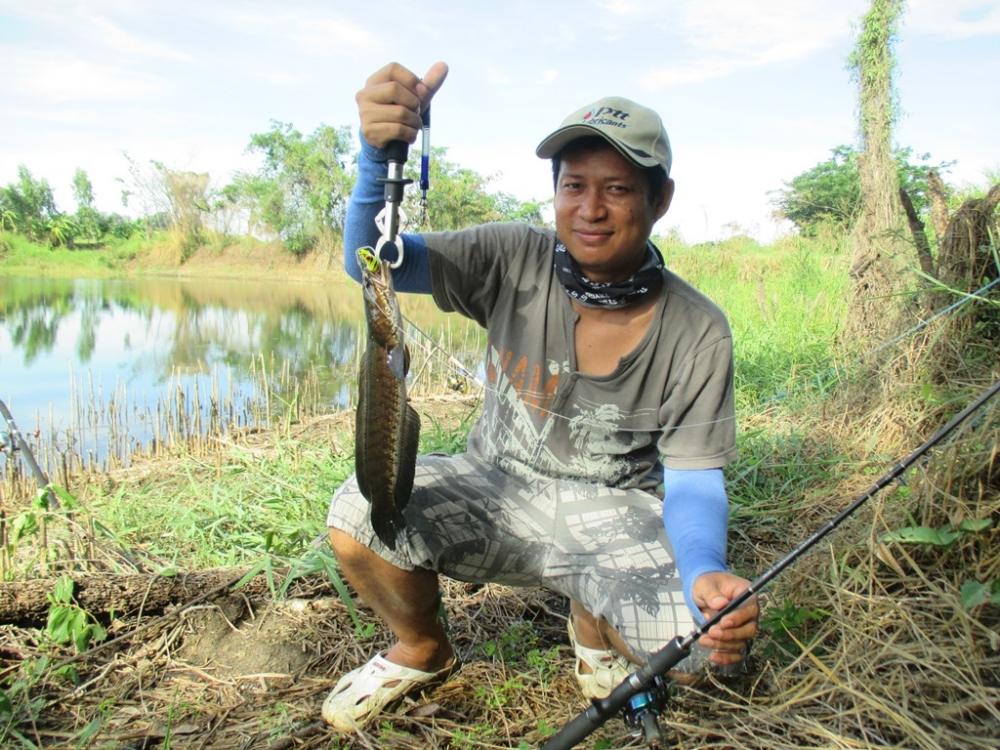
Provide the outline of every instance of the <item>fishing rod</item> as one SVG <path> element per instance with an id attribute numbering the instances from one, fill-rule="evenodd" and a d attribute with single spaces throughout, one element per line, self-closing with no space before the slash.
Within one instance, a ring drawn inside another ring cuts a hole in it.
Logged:
<path id="1" fill-rule="evenodd" d="M 895 480 L 1000 391 L 999 379 L 950 420 L 919 447 L 894 466 L 829 522 L 751 583 L 747 589 L 702 625 L 686 636 L 676 636 L 661 649 L 653 654 L 644 666 L 631 674 L 604 699 L 595 699 L 587 709 L 579 714 L 543 745 L 541 750 L 566 750 L 572 748 L 621 710 L 625 709 L 636 696 L 652 692 L 662 692 L 667 672 L 687 656 L 692 646 L 715 625 L 757 593 L 813 546 L 835 529 L 869 499 Z M 648 733 L 655 723 L 656 701 L 649 701 L 634 712 L 634 719 Z"/>
<path id="2" fill-rule="evenodd" d="M 13 416 L 4 402 L 0 399 L 0 412 L 6 422 L 12 449 L 21 451 L 40 489 L 45 493 L 46 499 L 50 507 L 58 509 L 59 505 L 54 493 L 49 488 L 50 481 L 37 462 L 32 451 L 15 423 Z"/>

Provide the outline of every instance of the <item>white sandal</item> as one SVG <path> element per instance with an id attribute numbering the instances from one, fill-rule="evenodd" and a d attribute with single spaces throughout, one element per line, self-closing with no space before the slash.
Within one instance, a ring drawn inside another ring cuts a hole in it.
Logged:
<path id="1" fill-rule="evenodd" d="M 574 673 L 583 696 L 593 699 L 603 699 L 631 673 L 632 669 L 630 662 L 615 651 L 586 647 L 577 643 L 571 616 L 567 622 L 570 641 L 573 646 L 576 658 Z M 584 665 L 590 668 L 590 672 L 581 671 Z"/>
<path id="2" fill-rule="evenodd" d="M 336 729 L 343 732 L 355 731 L 367 725 L 388 706 L 408 694 L 442 682 L 459 668 L 460 663 L 456 656 L 445 668 L 436 672 L 426 672 L 399 665 L 389 661 L 379 653 L 366 663 L 343 676 L 326 699 L 322 707 L 322 719 Z"/>

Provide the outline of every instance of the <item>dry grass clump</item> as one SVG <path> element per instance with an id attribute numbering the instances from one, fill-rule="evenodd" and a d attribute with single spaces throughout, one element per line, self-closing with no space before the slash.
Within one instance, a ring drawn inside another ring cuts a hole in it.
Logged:
<path id="1" fill-rule="evenodd" d="M 1000 579 L 1000 475 L 1000 405 L 993 404 L 977 425 L 934 454 L 922 468 L 911 470 L 906 486 L 884 492 L 774 584 L 771 613 L 781 600 L 818 617 L 797 624 L 792 617 L 774 620 L 760 647 L 771 659 L 762 669 L 753 693 L 731 693 L 726 704 L 695 702 L 713 715 L 712 729 L 683 724 L 687 747 L 805 747 L 994 748 L 1000 730 L 1000 608 L 995 603 L 965 604 L 961 588 L 968 582 L 993 582 Z M 990 521 L 989 528 L 958 533 L 953 541 L 941 544 L 890 542 L 883 536 L 904 528 L 957 529 L 963 521 Z M 899 458 L 927 437 L 921 431 L 901 429 L 895 444 Z M 834 505 L 828 500 L 822 513 L 829 518 L 852 498 L 847 491 Z M 856 493 L 861 476 L 852 476 L 842 483 Z M 867 486 L 891 461 L 859 483 Z M 805 527 L 789 533 L 792 540 L 804 538 Z"/>

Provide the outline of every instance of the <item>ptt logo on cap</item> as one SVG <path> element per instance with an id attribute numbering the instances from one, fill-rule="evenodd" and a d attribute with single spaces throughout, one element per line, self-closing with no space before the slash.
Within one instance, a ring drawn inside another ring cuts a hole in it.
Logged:
<path id="1" fill-rule="evenodd" d="M 629 117 L 629 113 L 624 111 L 604 106 L 594 111 L 590 111 L 585 114 L 582 119 L 588 124 L 595 126 L 610 126 L 624 128 L 628 126 L 625 120 Z"/>

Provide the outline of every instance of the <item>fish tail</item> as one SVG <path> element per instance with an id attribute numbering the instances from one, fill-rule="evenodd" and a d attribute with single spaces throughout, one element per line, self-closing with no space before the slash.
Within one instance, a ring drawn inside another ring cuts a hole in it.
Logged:
<path id="1" fill-rule="evenodd" d="M 393 551 L 396 549 L 396 540 L 399 530 L 403 527 L 404 523 L 401 514 L 393 509 L 388 509 L 389 512 L 381 513 L 376 513 L 376 506 L 372 505 L 371 519 L 372 527 L 380 541 Z"/>

